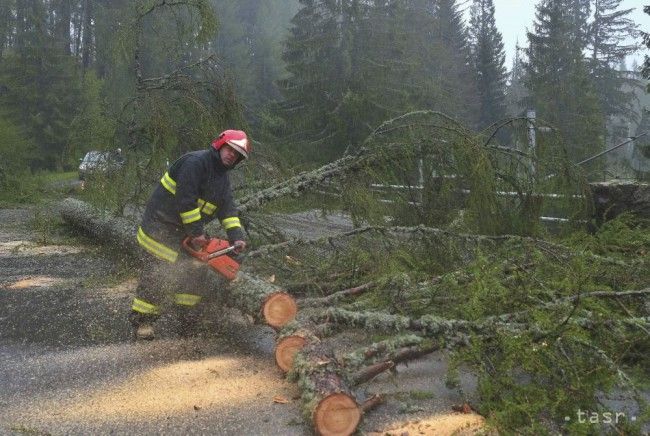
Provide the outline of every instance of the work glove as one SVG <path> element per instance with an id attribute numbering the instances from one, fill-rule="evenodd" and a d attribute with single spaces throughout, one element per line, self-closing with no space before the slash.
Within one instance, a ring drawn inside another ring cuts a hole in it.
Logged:
<path id="1" fill-rule="evenodd" d="M 206 234 L 202 234 L 202 235 L 191 237 L 189 241 L 189 244 L 192 249 L 196 251 L 199 251 L 203 248 L 208 245 L 210 239 Z"/>
<path id="2" fill-rule="evenodd" d="M 246 248 L 246 242 L 242 240 L 237 240 L 235 241 L 234 241 L 233 245 L 235 248 L 233 251 L 237 254 L 239 254 L 243 252 Z"/>

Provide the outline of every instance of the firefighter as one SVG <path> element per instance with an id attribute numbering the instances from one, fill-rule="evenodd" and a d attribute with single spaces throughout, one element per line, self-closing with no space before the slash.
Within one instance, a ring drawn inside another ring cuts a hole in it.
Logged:
<path id="1" fill-rule="evenodd" d="M 143 250 L 144 266 L 140 276 L 130 316 L 136 339 L 150 340 L 154 338 L 154 323 L 159 317 L 163 308 L 174 305 L 177 309 L 181 336 L 195 334 L 198 307 L 207 290 L 199 287 L 207 281 L 202 277 L 208 270 L 203 264 L 193 261 L 191 257 L 181 249 L 181 241 L 190 236 L 189 243 L 196 251 L 206 245 L 209 239 L 204 230 L 204 225 L 218 217 L 230 243 L 236 247 L 235 252 L 240 253 L 247 247 L 232 192 L 228 172 L 250 155 L 251 147 L 245 132 L 237 130 L 225 130 L 213 141 L 208 149 L 187 153 L 174 162 L 163 176 L 148 201 L 141 224 L 137 233 L 137 240 Z"/>

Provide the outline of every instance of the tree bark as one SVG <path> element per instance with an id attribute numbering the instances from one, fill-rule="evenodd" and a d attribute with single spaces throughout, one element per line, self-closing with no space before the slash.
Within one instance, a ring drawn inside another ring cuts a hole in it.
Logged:
<path id="1" fill-rule="evenodd" d="M 440 349 L 441 345 L 437 342 L 426 342 L 418 345 L 395 350 L 387 355 L 388 360 L 373 364 L 358 371 L 350 376 L 351 384 L 356 385 L 367 382 L 386 370 L 394 368 L 397 364 L 417 359 Z"/>
<path id="2" fill-rule="evenodd" d="M 404 347 L 419 346 L 426 347 L 435 343 L 430 340 L 413 334 L 408 334 L 384 340 L 359 349 L 340 358 L 341 364 L 349 370 L 353 370 L 367 364 L 371 364 L 381 360 L 393 360 L 392 356 L 399 350 L 406 348 Z"/>
<path id="3" fill-rule="evenodd" d="M 92 61 L 92 57 L 94 53 L 94 35 L 92 22 L 93 20 L 93 0 L 84 0 L 83 7 L 83 18 L 82 61 L 83 71 L 85 72 L 90 66 Z"/>

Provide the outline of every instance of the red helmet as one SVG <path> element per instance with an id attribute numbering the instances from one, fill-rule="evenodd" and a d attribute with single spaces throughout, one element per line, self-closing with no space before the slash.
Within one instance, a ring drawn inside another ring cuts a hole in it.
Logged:
<path id="1" fill-rule="evenodd" d="M 240 160 L 248 158 L 249 155 L 252 150 L 251 145 L 244 131 L 236 130 L 226 130 L 220 134 L 218 138 L 213 141 L 211 145 L 215 150 L 219 151 L 224 144 L 228 144 L 230 146 L 241 155 Z"/>

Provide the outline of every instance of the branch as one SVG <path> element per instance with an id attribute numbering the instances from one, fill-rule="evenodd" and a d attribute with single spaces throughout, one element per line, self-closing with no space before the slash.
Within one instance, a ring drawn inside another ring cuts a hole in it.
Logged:
<path id="1" fill-rule="evenodd" d="M 286 196 L 299 194 L 299 193 L 315 186 L 330 178 L 338 176 L 346 172 L 355 170 L 361 167 L 364 161 L 363 156 L 368 152 L 363 148 L 358 154 L 354 155 L 346 156 L 338 160 L 312 171 L 304 172 L 290 179 L 246 197 L 240 200 L 240 205 L 239 210 L 243 213 L 259 208 L 272 200 Z"/>
<path id="2" fill-rule="evenodd" d="M 324 306 L 337 303 L 350 296 L 356 296 L 376 286 L 375 282 L 369 282 L 362 285 L 342 290 L 324 297 L 304 298 L 297 301 L 300 308 Z"/>
<path id="3" fill-rule="evenodd" d="M 163 88 L 167 85 L 168 81 L 180 75 L 183 70 L 191 69 L 198 66 L 208 63 L 210 61 L 215 59 L 215 55 L 213 53 L 207 57 L 199 60 L 191 64 L 183 66 L 168 74 L 158 77 L 143 79 L 139 80 L 139 85 L 140 89 L 158 89 Z M 146 84 L 150 84 L 149 86 L 145 87 Z"/>
<path id="4" fill-rule="evenodd" d="M 497 320 L 505 322 L 510 321 L 518 317 L 529 313 L 533 310 L 542 310 L 552 308 L 576 301 L 576 300 L 588 298 L 609 298 L 616 299 L 622 297 L 642 297 L 650 294 L 650 288 L 646 288 L 641 290 L 635 290 L 619 292 L 609 291 L 597 291 L 589 293 L 581 294 L 560 298 L 556 300 L 536 306 L 530 309 L 493 316 L 486 319 L 486 321 L 492 321 Z"/>
<path id="5" fill-rule="evenodd" d="M 397 364 L 417 359 L 440 349 L 441 347 L 440 343 L 430 342 L 420 346 L 406 347 L 395 351 L 388 356 L 388 360 L 371 365 L 358 371 L 352 375 L 350 379 L 352 385 L 356 385 L 367 382 L 379 374 L 387 370 L 394 368 Z"/>

